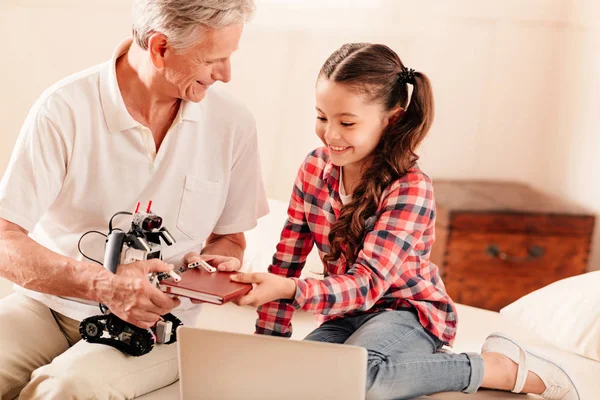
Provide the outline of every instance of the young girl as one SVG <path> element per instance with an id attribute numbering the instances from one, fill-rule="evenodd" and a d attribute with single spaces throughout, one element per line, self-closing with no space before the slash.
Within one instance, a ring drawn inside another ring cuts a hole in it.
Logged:
<path id="1" fill-rule="evenodd" d="M 362 346 L 368 350 L 367 398 L 384 399 L 410 398 L 445 391 L 472 393 L 481 387 L 541 394 L 546 399 L 580 399 L 568 374 L 551 362 L 533 355 L 511 340 L 499 334 L 489 336 L 480 354 L 450 354 L 437 351 L 445 344 L 451 345 L 455 338 L 457 321 L 456 308 L 446 292 L 437 267 L 429 259 L 434 239 L 435 206 L 431 179 L 419 169 L 415 151 L 426 135 L 433 120 L 433 100 L 429 80 L 424 74 L 405 68 L 397 54 L 384 45 L 347 44 L 331 55 L 322 68 L 316 86 L 316 133 L 326 146 L 309 154 L 299 171 L 292 193 L 287 220 L 269 273 L 239 274 L 231 279 L 256 284 L 251 292 L 239 300 L 239 304 L 259 306 L 256 333 L 290 337 L 292 330 L 290 320 L 295 309 L 321 314 L 323 323 L 305 339 Z M 314 243 L 325 266 L 325 279 L 300 279 L 301 271 Z"/>

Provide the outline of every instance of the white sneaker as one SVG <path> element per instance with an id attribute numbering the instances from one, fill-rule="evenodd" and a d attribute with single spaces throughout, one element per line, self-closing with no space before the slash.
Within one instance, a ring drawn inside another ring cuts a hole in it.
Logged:
<path id="1" fill-rule="evenodd" d="M 547 388 L 541 395 L 544 399 L 553 400 L 581 400 L 574 383 L 567 373 L 557 364 L 547 359 L 528 351 L 512 339 L 500 333 L 492 333 L 487 338 L 482 347 L 482 353 L 489 352 L 493 352 L 502 354 L 509 358 L 518 365 L 517 379 L 512 393 L 521 393 L 529 370 L 539 376 Z"/>

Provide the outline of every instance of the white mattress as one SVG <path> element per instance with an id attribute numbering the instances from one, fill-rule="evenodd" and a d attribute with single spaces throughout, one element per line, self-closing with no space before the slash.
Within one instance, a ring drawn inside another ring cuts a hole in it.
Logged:
<path id="1" fill-rule="evenodd" d="M 458 352 L 472 351 L 478 352 L 487 335 L 492 332 L 501 331 L 520 341 L 538 353 L 550 356 L 568 371 L 576 382 L 582 400 L 600 400 L 600 363 L 559 349 L 527 334 L 515 326 L 509 323 L 498 313 L 461 305 L 458 305 L 459 325 L 457 337 L 453 351 Z M 252 333 L 256 314 L 253 309 L 237 307 L 231 304 L 221 306 L 205 306 L 198 327 L 219 330 L 243 333 Z M 538 399 L 539 397 L 530 395 L 526 396 L 494 391 L 482 390 L 472 396 L 459 393 L 444 393 L 427 396 L 422 399 L 429 399 L 450 400 L 454 399 L 475 400 L 500 399 Z M 294 332 L 293 339 L 299 340 L 306 336 L 316 326 L 314 316 L 299 312 L 294 318 Z M 146 400 L 160 400 L 179 399 L 178 384 L 177 383 L 139 398 Z"/>

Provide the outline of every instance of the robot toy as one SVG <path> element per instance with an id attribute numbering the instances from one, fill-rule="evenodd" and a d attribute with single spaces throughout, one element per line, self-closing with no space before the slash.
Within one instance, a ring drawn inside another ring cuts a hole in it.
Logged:
<path id="1" fill-rule="evenodd" d="M 150 211 L 152 203 L 150 200 L 146 212 L 139 211 L 140 203 L 138 203 L 134 213 L 126 212 L 117 212 L 109 221 L 109 233 L 106 240 L 103 266 L 115 274 L 119 265 L 145 260 L 156 259 L 162 259 L 161 248 L 161 238 L 167 246 L 171 246 L 176 241 L 164 226 L 162 228 L 162 218 Z M 177 340 L 176 330 L 182 323 L 179 319 L 170 313 L 163 315 L 159 321 L 152 327 L 148 329 L 143 329 L 122 320 L 111 312 L 105 305 L 100 304 L 101 315 L 89 317 L 80 322 L 79 331 L 82 338 L 90 343 L 98 343 L 108 345 L 132 356 L 139 356 L 149 353 L 155 344 L 171 344 Z M 112 221 L 118 215 L 132 215 L 132 223 L 128 232 L 112 227 Z M 182 271 L 149 274 L 148 278 L 156 288 L 161 280 L 172 277 L 177 281 L 181 279 L 177 273 Z"/>

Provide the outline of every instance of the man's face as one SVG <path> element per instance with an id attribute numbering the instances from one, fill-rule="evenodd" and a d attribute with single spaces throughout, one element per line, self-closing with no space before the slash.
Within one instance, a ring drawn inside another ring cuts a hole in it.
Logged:
<path id="1" fill-rule="evenodd" d="M 167 49 L 164 53 L 162 68 L 158 68 L 158 73 L 162 76 L 167 94 L 172 97 L 179 98 L 185 101 L 199 102 L 203 99 L 209 86 L 216 81 L 229 82 L 231 78 L 231 72 L 230 57 L 237 48 L 242 34 L 243 24 L 229 26 L 219 30 L 205 29 L 201 33 L 199 42 L 193 46 L 184 50 L 176 51 Z"/>

